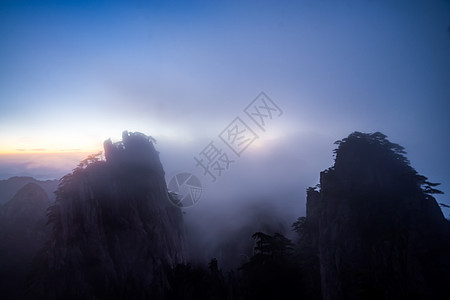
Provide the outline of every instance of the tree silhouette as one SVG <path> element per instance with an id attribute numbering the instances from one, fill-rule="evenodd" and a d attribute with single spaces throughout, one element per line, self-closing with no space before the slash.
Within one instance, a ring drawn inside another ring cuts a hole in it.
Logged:
<path id="1" fill-rule="evenodd" d="M 243 264 L 239 270 L 242 272 L 242 280 L 240 288 L 243 292 L 244 299 L 296 299 L 300 294 L 299 288 L 300 278 L 300 268 L 293 256 L 293 244 L 289 239 L 278 233 L 271 235 L 266 234 L 262 232 L 256 232 L 252 237 L 256 240 L 255 247 L 255 254 L 248 263 Z"/>

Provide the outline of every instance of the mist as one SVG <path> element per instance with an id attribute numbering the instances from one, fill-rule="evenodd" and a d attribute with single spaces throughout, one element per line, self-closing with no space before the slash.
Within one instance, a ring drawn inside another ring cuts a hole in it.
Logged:
<path id="1" fill-rule="evenodd" d="M 450 161 L 447 154 L 450 147 L 450 1 L 288 1 L 281 3 L 254 0 L 218 2 L 202 1 L 64 1 L 1 1 L 0 8 L 0 255 L 0 293 L 10 298 L 73 299 L 362 299 L 439 299 L 444 299 L 448 268 L 450 201 Z"/>

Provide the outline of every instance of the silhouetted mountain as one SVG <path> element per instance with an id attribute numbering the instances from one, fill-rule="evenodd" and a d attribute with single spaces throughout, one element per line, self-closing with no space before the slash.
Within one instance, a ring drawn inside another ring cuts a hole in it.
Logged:
<path id="1" fill-rule="evenodd" d="M 109 140 L 105 142 L 105 151 L 106 161 L 99 161 L 96 156 L 91 156 L 80 164 L 74 172 L 64 177 L 58 189 L 56 203 L 49 210 L 49 222 L 54 227 L 50 241 L 37 258 L 35 262 L 35 267 L 29 283 L 29 296 L 41 299 L 141 299 L 159 296 L 167 284 L 167 270 L 185 261 L 184 239 L 182 231 L 182 215 L 180 209 L 169 202 L 163 170 L 158 153 L 154 148 L 151 138 L 142 134 L 124 132 L 123 141 L 114 144 Z"/>
<path id="2" fill-rule="evenodd" d="M 334 166 L 320 173 L 320 190 L 308 189 L 307 202 L 307 217 L 296 224 L 304 239 L 314 251 L 320 265 L 320 274 L 323 299 L 448 299 L 450 276 L 450 228 L 432 194 L 440 192 L 434 188 L 437 184 L 429 183 L 425 177 L 417 174 L 403 154 L 403 148 L 390 142 L 381 133 L 367 134 L 356 132 L 339 142 Z"/>
<path id="3" fill-rule="evenodd" d="M 31 177 L 23 176 L 15 176 L 17 177 L 12 177 L 6 180 L 0 180 L 0 204 L 3 204 L 7 202 L 24 186 L 29 183 L 34 183 L 38 185 L 45 190 L 49 199 L 52 201 L 54 201 L 56 197 L 54 193 L 58 186 L 60 180 L 48 180 L 42 181 Z"/>
<path id="4" fill-rule="evenodd" d="M 235 230 L 211 232 L 219 242 L 207 237 L 189 239 L 198 242 L 194 265 L 186 261 L 185 241 L 181 210 L 169 201 L 163 169 L 151 138 L 139 133 L 124 132 L 122 142 L 113 143 L 109 140 L 104 142 L 106 162 L 93 154 L 80 163 L 74 172 L 63 177 L 56 193 L 57 199 L 48 210 L 48 221 L 52 228 L 49 240 L 33 261 L 32 272 L 26 285 L 28 297 L 36 299 L 190 299 L 241 299 L 447 299 L 450 276 L 450 226 L 432 195 L 441 192 L 427 178 L 418 174 L 410 165 L 401 146 L 391 143 L 382 133 L 366 134 L 356 132 L 339 142 L 334 166 L 320 173 L 320 185 L 307 189 L 306 217 L 299 217 L 292 227 L 299 235 L 293 241 L 274 231 L 284 228 L 273 217 L 275 212 L 268 209 L 259 210 L 259 214 L 248 214 Z M 0 210 L 5 230 L 2 234 L 3 241 L 19 236 L 26 240 L 2 249 L 6 259 L 15 251 L 22 254 L 1 270 L 18 272 L 15 278 L 23 278 L 32 253 L 45 235 L 43 217 L 45 193 L 34 184 L 26 186 Z M 254 250 L 248 249 L 247 232 L 261 226 L 254 236 Z M 201 235 L 209 231 L 197 226 L 188 229 L 191 236 Z M 197 225 L 207 226 L 214 215 L 206 212 Z M 237 261 L 244 261 L 240 267 L 225 273 L 219 267 L 229 270 Z M 21 290 L 18 279 L 5 291 Z M 218 248 L 219 258 L 207 257 Z M 2 286 L 9 286 L 10 278 L 6 276 Z M 29 250 L 20 245 L 33 245 Z M 10 293 L 11 299 L 18 296 Z"/>
<path id="5" fill-rule="evenodd" d="M 46 210 L 50 202 L 45 191 L 38 185 L 34 183 L 28 183 L 17 192 L 12 199 L 0 208 L 0 295 L 5 299 L 20 299 L 25 285 L 25 279 L 30 270 L 31 263 L 38 250 L 44 246 L 45 241 L 49 238 L 50 230 L 45 226 L 46 222 Z"/>

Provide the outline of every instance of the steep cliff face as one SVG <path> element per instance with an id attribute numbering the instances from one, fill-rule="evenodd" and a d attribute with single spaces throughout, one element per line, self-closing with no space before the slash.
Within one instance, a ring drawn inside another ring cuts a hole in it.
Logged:
<path id="1" fill-rule="evenodd" d="M 312 224 L 319 224 L 315 231 L 319 253 L 321 283 L 323 299 L 447 299 L 450 276 L 450 232 L 449 223 L 444 217 L 436 201 L 430 194 L 437 192 L 425 177 L 418 175 L 403 155 L 402 147 L 391 143 L 381 133 L 365 134 L 355 132 L 339 143 L 334 167 L 322 172 L 320 178 L 320 191 L 309 191 L 307 202 L 307 220 Z"/>
<path id="2" fill-rule="evenodd" d="M 41 187 L 34 183 L 28 183 L 17 192 L 12 199 L 0 208 L 0 294 L 7 299 L 20 299 L 25 283 L 25 279 L 30 270 L 30 266 L 34 256 L 39 249 L 44 246 L 44 242 L 48 239 L 50 232 L 46 226 L 46 210 L 50 202 L 45 191 Z"/>
<path id="3" fill-rule="evenodd" d="M 170 203 L 161 163 L 151 140 L 143 134 L 124 132 L 122 142 L 113 144 L 110 140 L 105 142 L 106 161 L 100 161 L 95 157 L 88 158 L 71 174 L 64 177 L 58 190 L 56 204 L 49 209 L 49 221 L 53 226 L 53 233 L 50 242 L 35 262 L 35 271 L 30 282 L 30 295 L 39 298 L 54 299 L 143 299 L 161 293 L 166 283 L 165 269 L 184 261 L 184 248 L 181 210 Z"/>

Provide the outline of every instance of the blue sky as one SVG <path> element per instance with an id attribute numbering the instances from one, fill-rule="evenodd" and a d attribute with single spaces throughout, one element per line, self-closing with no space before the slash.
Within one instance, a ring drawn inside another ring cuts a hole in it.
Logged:
<path id="1" fill-rule="evenodd" d="M 62 1 L 2 1 L 0 5 L 0 151 L 7 154 L 0 155 L 1 177 L 22 174 L 44 177 L 57 177 L 70 170 L 83 151 L 90 152 L 101 149 L 103 140 L 109 137 L 119 140 L 122 130 L 139 131 L 155 136 L 167 172 L 192 167 L 192 157 L 223 130 L 261 90 L 265 92 L 283 109 L 284 114 L 260 140 L 260 144 L 240 159 L 239 165 L 221 182 L 231 184 L 236 176 L 248 179 L 247 185 L 260 184 L 251 180 L 273 180 L 273 176 L 289 186 L 301 180 L 301 188 L 317 183 L 319 172 L 332 164 L 333 141 L 346 137 L 351 131 L 384 132 L 392 141 L 405 146 L 413 167 L 433 181 L 442 182 L 442 189 L 450 194 L 450 161 L 447 154 L 450 144 L 450 1 L 225 1 Z M 265 169 L 275 158 L 280 161 L 279 173 L 264 179 L 260 178 Z M 61 155 L 73 152 L 72 159 L 62 162 Z M 250 171 L 249 166 L 263 168 L 256 173 Z"/>

